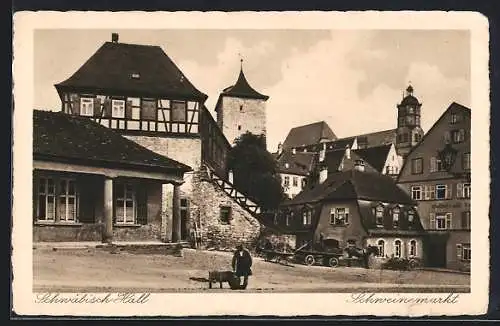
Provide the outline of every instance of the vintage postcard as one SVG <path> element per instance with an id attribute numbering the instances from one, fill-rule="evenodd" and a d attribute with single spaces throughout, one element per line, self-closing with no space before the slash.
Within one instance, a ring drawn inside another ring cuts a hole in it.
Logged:
<path id="1" fill-rule="evenodd" d="M 196 316 L 229 315 L 264 316 L 342 315 L 417 316 L 480 314 L 487 312 L 489 272 L 489 134 L 488 19 L 474 12 L 366 12 L 17 12 L 14 17 L 13 71 L 14 75 L 13 296 L 14 311 L 21 315 L 130 316 Z"/>

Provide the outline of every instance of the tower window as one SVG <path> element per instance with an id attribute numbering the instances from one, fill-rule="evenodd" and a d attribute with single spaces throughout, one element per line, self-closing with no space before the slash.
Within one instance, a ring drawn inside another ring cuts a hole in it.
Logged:
<path id="1" fill-rule="evenodd" d="M 241 125 L 238 125 L 238 131 L 241 131 Z"/>
<path id="2" fill-rule="evenodd" d="M 243 110 L 243 105 L 240 105 L 240 112 L 244 111 Z"/>

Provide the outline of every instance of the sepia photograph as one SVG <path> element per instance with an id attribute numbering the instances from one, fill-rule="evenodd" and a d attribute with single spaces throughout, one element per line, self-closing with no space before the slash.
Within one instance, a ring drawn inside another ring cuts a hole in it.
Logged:
<path id="1" fill-rule="evenodd" d="M 409 295 L 397 303 L 455 305 L 455 314 L 464 314 L 458 306 L 461 296 L 471 296 L 474 278 L 488 280 L 488 250 L 471 235 L 484 238 L 487 233 L 489 193 L 480 183 L 489 180 L 486 152 L 473 143 L 487 140 L 472 119 L 488 123 L 489 101 L 474 93 L 474 83 L 488 82 L 486 57 L 475 61 L 474 43 L 487 50 L 487 24 L 486 38 L 477 43 L 472 28 L 404 26 L 405 16 L 402 12 L 394 25 L 356 26 L 354 18 L 349 26 L 314 25 L 294 28 L 263 23 L 258 29 L 245 25 L 220 28 L 209 24 L 205 27 L 120 25 L 113 21 L 95 26 L 81 16 L 74 17 L 80 24 L 71 25 L 71 14 L 58 24 L 31 28 L 28 48 L 21 40 L 17 51 L 30 52 L 31 64 L 18 70 L 31 70 L 25 79 L 30 88 L 15 88 L 15 96 L 31 95 L 27 106 L 14 102 L 17 119 L 14 141 L 27 138 L 23 167 L 15 161 L 24 177 L 13 186 L 22 186 L 23 214 L 13 216 L 14 241 L 30 259 L 23 268 L 30 269 L 28 283 L 34 304 L 125 303 L 146 305 L 155 294 L 188 294 L 206 299 L 219 294 L 231 302 L 234 294 L 260 301 L 256 296 L 334 294 L 348 296 L 350 303 L 368 304 L 381 295 Z M 16 227 L 22 219 L 23 238 L 16 237 Z M 487 71 L 478 79 L 476 65 Z M 138 14 L 141 19 L 155 21 L 154 17 Z M 471 172 L 475 163 L 485 170 Z M 410 295 L 426 294 L 427 301 Z M 246 13 L 258 22 L 259 14 Z"/>

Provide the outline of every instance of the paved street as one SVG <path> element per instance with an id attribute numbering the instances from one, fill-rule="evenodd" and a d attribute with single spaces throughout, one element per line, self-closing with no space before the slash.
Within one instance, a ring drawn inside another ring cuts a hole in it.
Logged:
<path id="1" fill-rule="evenodd" d="M 208 270 L 230 270 L 231 253 L 200 251 L 185 249 L 182 257 L 159 255 L 136 254 L 124 252 L 112 253 L 98 248 L 72 249 L 59 249 L 55 251 L 48 247 L 41 247 L 34 250 L 34 292 L 47 291 L 74 292 L 134 291 L 165 292 L 230 291 L 226 282 L 222 291 L 217 286 L 210 290 L 204 279 L 208 277 Z M 312 267 L 300 265 L 287 266 L 263 261 L 259 258 L 254 258 L 253 272 L 247 292 L 351 292 L 355 291 L 406 292 L 469 292 L 470 275 L 445 272 L 429 271 L 409 271 L 405 272 L 342 267 L 332 268 L 318 266 Z"/>

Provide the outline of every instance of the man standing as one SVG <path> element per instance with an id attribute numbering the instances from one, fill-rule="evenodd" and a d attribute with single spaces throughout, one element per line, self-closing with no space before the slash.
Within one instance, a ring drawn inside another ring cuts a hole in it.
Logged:
<path id="1" fill-rule="evenodd" d="M 252 275 L 251 267 L 252 265 L 252 258 L 248 250 L 243 247 L 240 243 L 236 248 L 237 249 L 233 256 L 232 263 L 232 268 L 239 280 L 241 289 L 246 289 L 248 282 L 248 276 Z M 243 279 L 243 285 L 241 285 L 241 277 L 245 278 Z"/>

